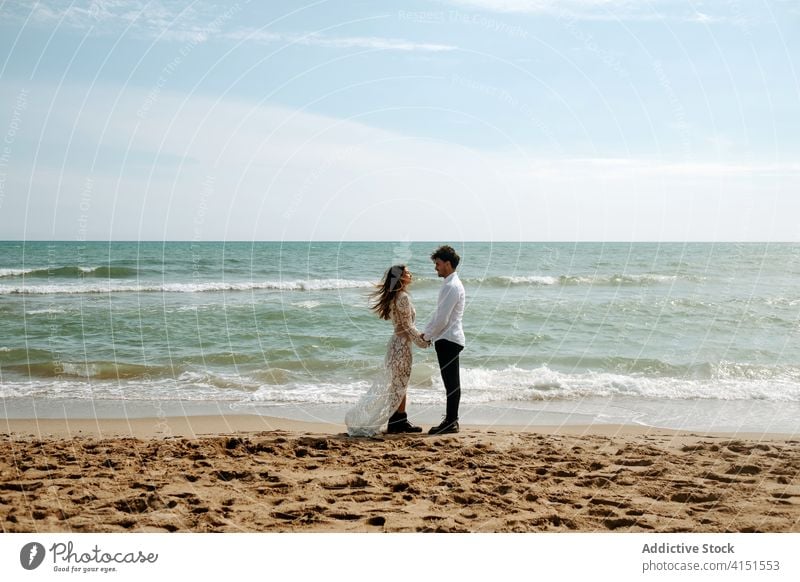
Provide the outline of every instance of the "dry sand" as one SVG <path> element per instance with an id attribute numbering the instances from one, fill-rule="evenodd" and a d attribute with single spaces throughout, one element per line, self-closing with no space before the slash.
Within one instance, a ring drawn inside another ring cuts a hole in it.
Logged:
<path id="1" fill-rule="evenodd" d="M 462 427 L 462 433 L 448 436 L 406 435 L 354 440 L 341 433 L 344 427 L 247 416 L 112 421 L 0 421 L 0 530 L 7 532 L 530 532 L 542 531 L 632 532 L 800 532 L 800 440 L 790 435 L 698 435 L 629 427 Z"/>

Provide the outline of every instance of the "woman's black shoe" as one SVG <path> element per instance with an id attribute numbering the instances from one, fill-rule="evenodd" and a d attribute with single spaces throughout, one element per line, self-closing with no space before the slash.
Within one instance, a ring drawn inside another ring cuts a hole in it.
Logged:
<path id="1" fill-rule="evenodd" d="M 389 425 L 387 433 L 391 434 L 412 433 L 421 433 L 423 429 L 421 427 L 413 425 L 406 420 L 406 421 Z"/>
<path id="2" fill-rule="evenodd" d="M 390 434 L 415 433 L 422 433 L 422 427 L 415 426 L 408 422 L 407 417 L 407 413 L 400 413 L 396 412 L 390 418 L 388 422 L 387 433 Z"/>

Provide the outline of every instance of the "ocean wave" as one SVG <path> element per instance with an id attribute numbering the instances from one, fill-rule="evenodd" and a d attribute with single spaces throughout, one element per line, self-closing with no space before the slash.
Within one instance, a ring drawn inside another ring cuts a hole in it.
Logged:
<path id="1" fill-rule="evenodd" d="M 573 401 L 589 398 L 631 397 L 658 400 L 694 400 L 800 402 L 800 382 L 742 379 L 730 379 L 711 382 L 690 379 L 668 378 L 651 378 L 614 374 L 565 374 L 545 368 L 534 370 L 510 368 L 504 370 L 462 369 L 462 404 L 487 404 L 499 402 L 524 402 Z M 249 396 L 251 402 L 286 404 L 330 404 L 354 402 L 369 385 L 368 381 L 355 381 L 341 384 L 324 383 L 298 383 L 284 386 L 274 385 L 263 385 Z M 443 388 L 438 377 L 429 382 L 412 382 L 409 388 L 409 399 L 419 405 L 440 403 L 443 399 Z"/>
<path id="2" fill-rule="evenodd" d="M 585 275 L 533 275 L 495 276 L 483 278 L 464 279 L 465 284 L 480 285 L 495 287 L 524 286 L 542 287 L 553 286 L 640 286 L 670 284 L 680 280 L 695 281 L 691 276 L 683 278 L 676 275 L 666 275 L 651 273 L 643 274 L 607 274 Z"/>
<path id="3" fill-rule="evenodd" d="M 132 383 L 131 389 L 133 393 L 154 383 L 161 385 L 166 382 L 172 385 L 171 391 L 181 395 L 185 387 L 203 387 L 215 391 L 235 390 L 254 391 L 264 384 L 284 385 L 290 380 L 291 374 L 289 370 L 276 368 L 258 369 L 246 374 L 236 372 L 231 368 L 206 369 L 201 365 L 239 364 L 248 359 L 243 356 L 238 358 L 231 354 L 209 354 L 202 358 L 202 363 L 184 362 L 172 365 L 148 365 L 109 361 L 95 361 L 81 362 L 52 359 L 10 364 L 2 366 L 5 372 L 14 373 L 30 382 L 54 380 L 83 383 L 88 381 L 98 386 L 109 380 L 118 387 L 120 382 Z M 14 385 L 15 381 L 7 381 L 7 385 Z"/>
<path id="4" fill-rule="evenodd" d="M 800 376 L 796 371 L 786 376 L 778 372 L 760 377 L 737 374 L 718 374 L 716 378 L 704 378 L 663 376 L 655 377 L 642 375 L 605 372 L 565 373 L 544 366 L 533 370 L 512 367 L 498 371 L 479 369 L 465 370 L 462 374 L 462 385 L 474 387 L 473 399 L 477 402 L 489 402 L 498 400 L 519 401 L 533 401 L 557 399 L 571 400 L 594 397 L 634 397 L 652 399 L 669 399 L 759 400 L 800 402 Z"/>
<path id="5" fill-rule="evenodd" d="M 170 283 L 155 285 L 135 285 L 94 283 L 61 285 L 0 286 L 0 295 L 49 295 L 72 294 L 146 293 L 199 293 L 222 292 L 273 291 L 324 291 L 350 289 L 372 288 L 374 283 L 367 281 L 332 279 L 320 279 L 304 281 L 222 282 Z"/>
<path id="6" fill-rule="evenodd" d="M 100 267 L 85 273 L 80 277 L 63 277 L 76 279 L 75 283 L 36 285 L 0 285 L 0 295 L 13 295 L 17 294 L 34 295 L 136 293 L 193 293 L 267 291 L 298 292 L 311 292 L 356 289 L 373 289 L 376 282 L 367 280 L 327 278 L 300 280 L 232 281 L 199 281 L 151 284 L 146 283 L 132 284 L 125 282 L 137 273 L 134 269 L 130 274 L 111 277 L 103 273 L 108 268 Z M 547 287 L 554 286 L 643 286 L 675 283 L 677 276 L 652 274 L 628 275 L 614 275 L 574 276 L 570 275 L 552 276 L 544 275 L 496 276 L 463 280 L 467 285 L 503 288 L 515 286 Z M 420 277 L 413 283 L 416 288 L 437 288 L 440 284 L 439 279 Z M 88 278 L 104 279 L 108 282 L 86 282 Z M 114 267 L 126 271 L 127 267 Z"/>
<path id="7" fill-rule="evenodd" d="M 13 277 L 17 277 L 25 274 L 32 271 L 31 269 L 20 269 L 0 268 L 0 278 Z"/>
<path id="8" fill-rule="evenodd" d="M 322 305 L 322 303 L 318 301 L 308 300 L 310 301 L 295 302 L 291 304 L 294 307 L 311 310 L 316 308 Z"/>
<path id="9" fill-rule="evenodd" d="M 186 387 L 190 387 L 195 390 L 205 388 L 217 393 L 217 392 L 240 391 L 249 392 L 257 390 L 261 383 L 246 375 L 237 374 L 233 372 L 227 373 L 214 372 L 206 370 L 188 370 L 182 372 L 176 379 L 176 386 L 180 387 L 180 392 L 183 393 Z"/>
<path id="10" fill-rule="evenodd" d="M 67 310 L 62 308 L 47 308 L 43 309 L 39 309 L 29 310 L 24 313 L 28 316 L 41 315 L 59 315 L 67 313 Z"/>
<path id="11" fill-rule="evenodd" d="M 46 361 L 32 361 L 4 366 L 4 370 L 33 378 L 46 378 L 100 380 L 149 380 L 155 378 L 163 378 L 172 374 L 172 368 L 167 366 L 153 366 L 106 361 L 73 362 L 50 359 Z"/>
<path id="12" fill-rule="evenodd" d="M 168 368 L 94 363 L 55 366 L 51 363 L 33 365 L 24 382 L 4 381 L 1 396 L 34 395 L 41 398 L 90 398 L 95 399 L 223 401 L 266 404 L 346 404 L 354 402 L 370 386 L 369 371 L 340 381 L 318 378 L 280 368 L 269 368 L 241 373 L 193 369 L 173 372 Z M 795 371 L 784 377 L 774 374 L 768 377 L 737 373 L 721 374 L 713 379 L 658 377 L 606 372 L 566 373 L 543 366 L 533 370 L 511 366 L 502 369 L 462 368 L 462 403 L 467 405 L 506 402 L 531 403 L 557 401 L 570 402 L 599 398 L 635 398 L 655 401 L 686 400 L 747 401 L 800 403 L 800 382 Z M 409 386 L 409 399 L 417 405 L 438 405 L 445 399 L 438 369 L 431 365 L 425 370 L 415 370 Z"/>
<path id="13" fill-rule="evenodd" d="M 792 308 L 797 307 L 800 303 L 800 298 L 794 297 L 768 297 L 763 299 L 763 302 L 767 305 L 773 307 L 785 307 Z"/>
<path id="14" fill-rule="evenodd" d="M 629 375 L 639 377 L 687 379 L 702 381 L 733 380 L 774 380 L 800 383 L 800 366 L 784 365 L 764 365 L 729 361 L 707 362 L 696 362 L 685 364 L 676 364 L 653 358 L 600 357 L 577 356 L 575 357 L 555 357 L 549 360 L 550 364 L 561 370 L 590 371 Z"/>
<path id="15" fill-rule="evenodd" d="M 4 347 L 0 349 L 0 362 L 3 366 L 3 370 L 8 370 L 6 366 L 15 364 L 24 365 L 31 361 L 46 361 L 54 359 L 54 354 L 47 350 L 36 349 L 34 348 Z"/>
<path id="16" fill-rule="evenodd" d="M 675 275 L 645 274 L 626 275 L 620 274 L 614 274 L 606 276 L 584 277 L 574 277 L 564 276 L 560 277 L 561 284 L 580 284 L 603 285 L 639 285 L 668 284 L 676 281 L 680 278 Z"/>
<path id="17" fill-rule="evenodd" d="M 512 285 L 523 285 L 542 286 L 557 285 L 559 281 L 558 277 L 546 276 L 503 276 L 495 278 L 490 278 L 486 281 L 489 283 L 506 283 Z"/>
<path id="18" fill-rule="evenodd" d="M 137 269 L 123 266 L 108 266 L 89 267 L 79 266 L 41 267 L 25 269 L 0 269 L 0 278 L 14 278 L 18 277 L 37 278 L 83 279 L 88 278 L 123 279 L 135 278 L 138 274 Z"/>

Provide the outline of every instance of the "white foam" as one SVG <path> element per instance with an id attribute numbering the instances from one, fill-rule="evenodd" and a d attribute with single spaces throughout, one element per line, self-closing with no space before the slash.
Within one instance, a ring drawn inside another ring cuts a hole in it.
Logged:
<path id="1" fill-rule="evenodd" d="M 53 285 L 0 286 L 0 295 L 19 294 L 43 295 L 50 294 L 60 294 L 133 293 L 155 293 L 159 292 L 176 293 L 191 293 L 264 290 L 287 291 L 320 291 L 365 288 L 371 288 L 373 284 L 367 281 L 332 279 L 283 282 L 282 281 L 244 282 L 237 283 L 233 282 L 173 283 L 159 285 L 128 285 L 120 283 L 99 282 Z"/>
<path id="2" fill-rule="evenodd" d="M 18 398 L 22 396 L 22 393 L 12 385 L 7 383 L 0 383 L 0 399 L 7 398 Z"/>
<path id="3" fill-rule="evenodd" d="M 268 385 L 262 386 L 250 396 L 250 401 L 262 403 L 298 403 L 321 404 L 333 404 L 351 402 L 355 402 L 362 393 L 370 387 L 369 382 L 361 381 L 343 384 L 323 383 L 297 383 L 290 386 L 276 386 Z"/>
<path id="4" fill-rule="evenodd" d="M 0 278 L 7 277 L 15 277 L 20 276 L 37 270 L 39 269 L 18 269 L 0 268 Z"/>
<path id="5" fill-rule="evenodd" d="M 49 308 L 47 309 L 30 310 L 25 312 L 28 316 L 37 315 L 63 314 L 68 312 L 64 309 L 59 309 Z"/>
<path id="6" fill-rule="evenodd" d="M 544 366 L 532 370 L 511 366 L 503 369 L 462 368 L 462 402 L 469 404 L 490 404 L 496 402 L 540 403 L 545 402 L 575 402 L 583 399 L 630 398 L 657 401 L 745 401 L 800 403 L 800 380 L 771 377 L 721 377 L 710 379 L 651 377 L 605 373 L 569 373 L 556 371 Z M 6 396 L 29 395 L 46 398 L 70 397 L 84 399 L 122 398 L 132 400 L 216 400 L 284 404 L 342 404 L 355 402 L 371 382 L 365 377 L 339 381 L 313 376 L 300 380 L 292 374 L 283 373 L 278 381 L 254 375 L 200 371 L 185 371 L 176 378 L 162 378 L 150 381 L 95 380 L 96 371 L 92 366 L 65 364 L 64 372 L 73 378 L 66 379 L 0 384 Z M 421 404 L 436 404 L 444 401 L 444 390 L 437 366 L 415 366 L 409 389 L 409 400 Z"/>
<path id="7" fill-rule="evenodd" d="M 514 285 L 536 285 L 547 286 L 559 284 L 559 280 L 557 277 L 547 276 L 502 276 L 500 279 Z"/>
<path id="8" fill-rule="evenodd" d="M 320 280 L 298 281 L 295 284 L 297 290 L 313 291 L 314 290 L 333 290 L 344 289 L 367 288 L 372 288 L 375 284 L 369 281 L 357 280 L 327 279 Z"/>
<path id="9" fill-rule="evenodd" d="M 477 404 L 497 402 L 537 402 L 561 400 L 572 401 L 589 398 L 631 397 L 649 399 L 688 400 L 757 400 L 779 402 L 800 402 L 800 381 L 772 378 L 720 378 L 709 380 L 667 377 L 651 377 L 605 373 L 565 373 L 549 369 L 545 366 L 531 370 L 512 366 L 504 369 L 462 368 L 462 402 Z M 339 383 L 323 382 L 292 383 L 281 386 L 262 386 L 250 396 L 254 401 L 282 403 L 351 403 L 370 385 L 366 380 Z M 434 403 L 443 399 L 443 388 L 438 370 L 432 366 L 424 370 L 416 365 L 408 391 L 412 400 L 419 403 Z"/>
<path id="10" fill-rule="evenodd" d="M 98 367 L 94 364 L 79 364 L 67 362 L 62 362 L 61 364 L 63 372 L 66 375 L 89 378 L 98 374 Z"/>
<path id="11" fill-rule="evenodd" d="M 615 274 L 611 275 L 590 276 L 584 275 L 565 275 L 560 277 L 560 281 L 565 284 L 578 285 L 613 285 L 636 284 L 640 285 L 669 283 L 677 281 L 679 277 L 672 275 L 646 274 Z"/>
<path id="12" fill-rule="evenodd" d="M 113 286 L 102 283 L 91 283 L 89 284 L 59 285 L 35 285 L 13 286 L 0 286 L 0 295 L 22 294 L 33 295 L 47 295 L 91 293 L 108 293 L 118 291 L 138 291 L 139 287 L 123 286 Z"/>

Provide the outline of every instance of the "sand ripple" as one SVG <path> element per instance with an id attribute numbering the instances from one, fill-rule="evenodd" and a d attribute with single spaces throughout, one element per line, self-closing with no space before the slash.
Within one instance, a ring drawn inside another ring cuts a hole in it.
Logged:
<path id="1" fill-rule="evenodd" d="M 0 530 L 7 532 L 102 532 L 129 531 L 234 532 L 286 531 L 501 532 L 565 531 L 600 532 L 800 532 L 800 442 L 787 440 L 751 441 L 725 438 L 647 435 L 575 436 L 473 430 L 449 437 L 402 436 L 368 439 L 274 431 L 193 438 L 140 439 L 126 438 L 24 439 L 0 436 Z"/>

